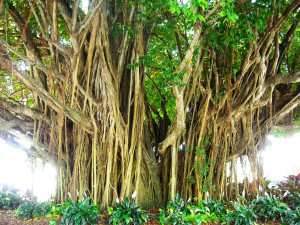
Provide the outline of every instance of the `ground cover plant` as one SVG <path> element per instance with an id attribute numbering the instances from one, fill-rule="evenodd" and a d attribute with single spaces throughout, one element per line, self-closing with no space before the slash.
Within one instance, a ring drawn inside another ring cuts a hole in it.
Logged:
<path id="1" fill-rule="evenodd" d="M 277 195 L 279 195 L 285 203 L 287 203 L 289 206 L 290 207 L 294 209 L 298 206 L 300 205 L 300 173 L 297 175 L 289 175 L 286 179 L 282 181 L 277 184 Z"/>
<path id="2" fill-rule="evenodd" d="M 49 221 L 50 225 L 53 225 L 57 223 L 57 220 L 61 220 L 61 224 L 68 225 L 84 225 L 88 224 L 91 225 L 96 224 L 100 221 L 99 210 L 99 206 L 94 204 L 90 203 L 90 198 L 88 197 L 83 199 L 76 202 L 71 199 L 66 201 L 59 205 L 48 202 L 39 203 L 35 201 L 26 201 L 21 204 L 15 212 L 17 218 L 27 220 L 32 219 L 35 217 L 39 219 L 43 217 L 50 217 Z"/>
<path id="3" fill-rule="evenodd" d="M 300 223 L 300 205 L 293 204 L 296 208 L 290 208 L 276 196 L 266 194 L 263 196 L 255 198 L 250 201 L 246 200 L 243 196 L 238 196 L 235 201 L 229 202 L 214 200 L 209 197 L 205 200 L 190 199 L 186 202 L 177 194 L 176 200 L 170 200 L 168 204 L 165 208 L 161 208 L 157 217 L 156 222 L 162 224 L 171 224 L 178 225 L 183 224 L 187 225 L 198 224 L 208 224 L 212 223 L 221 224 L 247 225 L 254 224 L 276 223 L 296 225 Z M 90 224 L 95 224 L 99 223 L 99 205 L 90 204 L 90 198 L 83 198 L 82 201 L 67 200 L 63 204 L 39 203 L 32 201 L 26 201 L 16 210 L 17 218 L 22 218 L 26 220 L 36 217 L 51 217 L 48 224 L 55 225 L 59 219 L 62 224 L 70 225 L 77 224 L 81 225 Z M 127 197 L 125 200 L 117 200 L 116 206 L 108 208 L 109 215 L 101 222 L 113 224 L 135 224 L 133 225 L 145 224 L 148 220 L 147 212 L 143 210 L 132 200 Z M 297 199 L 300 196 L 295 195 Z M 294 200 L 299 202 L 299 199 Z M 136 193 L 132 195 L 135 197 Z"/>
<path id="4" fill-rule="evenodd" d="M 236 225 L 244 225 L 244 224 L 248 225 L 252 224 L 257 221 L 257 216 L 254 210 L 254 202 L 250 201 L 250 202 L 246 204 L 242 204 L 238 202 L 233 202 L 231 203 L 234 208 L 234 209 L 228 212 L 226 216 L 226 220 L 228 224 L 234 223 Z"/>
<path id="5" fill-rule="evenodd" d="M 51 210 L 52 204 L 49 202 L 37 203 L 39 202 L 33 201 L 25 201 L 17 208 L 19 209 L 15 210 L 16 217 L 21 219 L 28 220 L 33 218 L 36 217 L 40 218 L 46 216 Z"/>
<path id="6" fill-rule="evenodd" d="M 15 192 L 8 188 L 3 188 L 1 185 L 0 187 L 0 209 L 14 209 L 18 206 L 19 206 L 21 200 L 20 195 L 19 195 Z"/>
<path id="7" fill-rule="evenodd" d="M 225 201 L 215 200 L 214 200 L 209 197 L 208 196 L 207 200 L 204 200 L 202 201 L 204 205 L 208 207 L 211 212 L 214 212 L 219 214 L 220 215 L 224 214 L 225 212 L 226 214 L 226 203 Z"/>
<path id="8" fill-rule="evenodd" d="M 117 201 L 116 206 L 114 207 L 109 208 L 109 212 L 110 216 L 109 222 L 115 225 L 116 224 L 120 225 L 125 224 L 131 224 L 138 225 L 147 222 L 148 218 L 147 214 L 140 208 L 142 207 L 137 206 L 135 202 L 130 200 L 127 196 L 124 201 L 121 198 L 121 202 L 118 198 Z M 136 193 L 135 191 L 132 197 L 133 198 L 135 198 Z"/>
<path id="9" fill-rule="evenodd" d="M 87 197 L 80 200 L 77 202 L 71 199 L 63 203 L 60 210 L 58 211 L 63 214 L 62 216 L 61 223 L 65 225 L 83 225 L 88 224 L 92 225 L 94 224 L 98 224 L 99 220 L 100 220 L 99 211 L 99 207 L 90 202 L 90 199 L 91 198 Z"/>
<path id="10" fill-rule="evenodd" d="M 186 204 L 184 201 L 180 196 L 178 193 L 175 200 L 170 200 L 168 204 L 165 209 L 166 210 L 160 209 L 160 213 L 159 220 L 160 224 L 181 224 L 185 222 L 186 221 L 186 217 L 193 213 L 192 212 L 191 206 L 193 206 L 189 200 Z"/>
<path id="11" fill-rule="evenodd" d="M 192 199 L 186 202 L 184 202 L 182 198 L 181 199 L 178 193 L 175 201 L 170 200 L 165 209 L 160 209 L 159 220 L 160 224 L 199 224 L 213 222 L 218 222 L 225 221 L 226 210 L 224 202 L 215 201 L 209 198 L 206 200 L 201 201 L 197 204 L 195 198 L 192 202 Z"/>
<path id="12" fill-rule="evenodd" d="M 256 211 L 259 216 L 263 217 L 265 221 L 273 221 L 278 220 L 281 222 L 286 222 L 286 219 L 291 212 L 291 209 L 285 203 L 281 202 L 280 201 L 276 196 L 265 195 L 264 197 L 259 197 L 255 202 L 254 210 Z"/>
<path id="13" fill-rule="evenodd" d="M 292 210 L 286 220 L 289 223 L 287 224 L 295 225 L 300 224 L 300 205 L 294 210 Z"/>

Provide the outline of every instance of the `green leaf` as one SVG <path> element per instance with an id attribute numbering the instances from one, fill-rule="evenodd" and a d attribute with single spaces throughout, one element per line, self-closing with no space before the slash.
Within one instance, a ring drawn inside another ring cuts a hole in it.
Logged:
<path id="1" fill-rule="evenodd" d="M 50 221 L 49 219 L 49 225 L 56 225 L 57 221 L 55 219 L 51 219 Z"/>
<path id="2" fill-rule="evenodd" d="M 124 220 L 125 218 L 126 224 L 129 224 L 131 221 L 130 217 L 127 215 L 123 215 Z"/>

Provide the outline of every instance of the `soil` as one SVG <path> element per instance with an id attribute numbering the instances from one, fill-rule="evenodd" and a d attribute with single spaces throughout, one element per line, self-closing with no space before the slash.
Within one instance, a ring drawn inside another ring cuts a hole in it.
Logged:
<path id="1" fill-rule="evenodd" d="M 49 220 L 53 219 L 55 218 L 43 218 L 38 220 L 37 218 L 25 221 L 26 220 L 17 219 L 14 215 L 13 211 L 11 210 L 0 210 L 0 225 L 49 225 Z M 59 222 L 56 224 L 58 225 L 61 223 Z"/>

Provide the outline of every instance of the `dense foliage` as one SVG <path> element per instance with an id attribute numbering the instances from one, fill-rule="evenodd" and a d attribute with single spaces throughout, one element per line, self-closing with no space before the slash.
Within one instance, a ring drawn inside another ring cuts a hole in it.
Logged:
<path id="1" fill-rule="evenodd" d="M 19 195 L 15 191 L 8 188 L 3 188 L 1 185 L 0 187 L 0 209 L 14 209 L 19 205 L 21 200 Z"/>
<path id="2" fill-rule="evenodd" d="M 98 223 L 100 219 L 99 214 L 99 209 L 96 205 L 90 204 L 90 198 L 88 197 L 81 200 L 83 201 L 76 202 L 73 200 L 69 200 L 63 203 L 62 208 L 63 213 L 62 220 L 62 224 L 67 225 L 77 224 L 80 225 L 91 224 L 91 225 L 95 224 L 99 224 Z"/>
<path id="3" fill-rule="evenodd" d="M 46 216 L 51 210 L 51 204 L 50 202 L 46 202 L 40 203 L 33 201 L 26 201 L 22 203 L 15 212 L 16 213 L 16 217 L 19 218 L 27 220 L 31 219 L 35 217 L 41 218 L 42 217 Z"/>
<path id="4" fill-rule="evenodd" d="M 213 222 L 221 222 L 226 220 L 225 215 L 226 217 L 227 210 L 225 206 L 225 202 L 221 202 L 217 200 L 215 201 L 209 198 L 206 200 L 204 200 L 197 204 L 193 204 L 191 199 L 185 203 L 181 197 L 177 194 L 176 200 L 169 202 L 165 209 L 160 209 L 159 220 L 160 224 L 199 224 Z"/>
<path id="5" fill-rule="evenodd" d="M 189 202 L 185 203 L 181 197 L 177 194 L 176 199 L 172 201 L 173 200 L 169 201 L 169 202 L 166 208 L 166 210 L 160 210 L 160 224 L 181 224 L 185 222 L 187 217 L 192 214 L 191 203 Z"/>
<path id="6" fill-rule="evenodd" d="M 239 196 L 233 201 L 229 202 L 214 200 L 207 196 L 206 199 L 199 202 L 195 199 L 189 199 L 186 203 L 177 193 L 176 200 L 170 200 L 168 204 L 165 208 L 159 209 L 159 215 L 155 214 L 156 217 L 143 210 L 133 202 L 136 192 L 133 196 L 133 200 L 126 197 L 124 201 L 117 199 L 117 204 L 113 207 L 108 207 L 108 215 L 103 215 L 101 223 L 120 224 L 145 224 L 151 216 L 150 224 L 154 220 L 161 224 L 171 224 L 175 225 L 184 224 L 188 225 L 197 224 L 206 224 L 213 223 L 241 225 L 247 224 L 268 223 L 278 223 L 295 225 L 300 223 L 300 194 L 295 189 L 295 194 L 293 198 L 294 202 L 290 203 L 290 199 L 282 197 L 280 192 L 273 192 L 274 194 L 265 193 L 265 196 L 255 198 L 248 201 L 244 196 Z M 33 217 L 40 217 L 45 216 L 58 218 L 49 220 L 51 225 L 55 224 L 61 219 L 62 224 L 96 224 L 100 222 L 99 209 L 99 205 L 90 204 L 90 198 L 85 198 L 81 201 L 76 202 L 73 200 L 68 200 L 63 203 L 58 205 L 47 203 L 39 203 L 27 201 L 22 204 L 17 211 L 17 216 L 20 218 L 29 219 Z M 278 188 L 280 187 L 282 183 L 288 181 L 291 175 L 286 180 L 280 182 Z"/>
<path id="7" fill-rule="evenodd" d="M 148 218 L 147 216 L 144 212 L 138 205 L 137 207 L 135 202 L 130 201 L 128 197 L 126 197 L 124 201 L 118 202 L 117 203 L 115 207 L 109 209 L 109 214 L 111 214 L 111 216 L 109 220 L 110 223 L 121 225 L 122 224 L 131 224 L 138 225 L 147 222 Z"/>
<path id="8" fill-rule="evenodd" d="M 249 202 L 249 204 L 248 205 L 244 205 L 239 203 L 232 203 L 234 210 L 229 212 L 226 216 L 227 223 L 229 224 L 233 223 L 237 225 L 242 225 L 244 224 L 248 225 L 252 224 L 256 221 L 257 217 L 256 213 L 254 211 L 254 206 L 253 202 Z"/>
<path id="9" fill-rule="evenodd" d="M 255 205 L 255 210 L 259 213 L 257 214 L 265 218 L 265 221 L 270 221 L 268 220 L 274 221 L 277 219 L 279 219 L 282 223 L 284 219 L 288 215 L 290 210 L 288 206 L 284 203 L 280 202 L 278 198 L 276 196 L 272 196 L 266 195 L 266 196 L 258 198 Z"/>

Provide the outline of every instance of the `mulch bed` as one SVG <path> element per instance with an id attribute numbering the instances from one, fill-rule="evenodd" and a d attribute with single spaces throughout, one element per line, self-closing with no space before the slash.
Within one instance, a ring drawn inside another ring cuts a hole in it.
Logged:
<path id="1" fill-rule="evenodd" d="M 27 224 L 34 225 L 49 225 L 49 220 L 54 219 L 52 218 L 43 218 L 38 220 L 37 218 L 32 220 L 33 219 L 29 220 L 25 221 L 25 220 L 15 218 L 14 214 L 12 210 L 2 210 L 4 211 L 0 211 L 0 225 L 29 225 Z M 61 223 L 59 222 L 56 224 L 58 225 Z"/>

